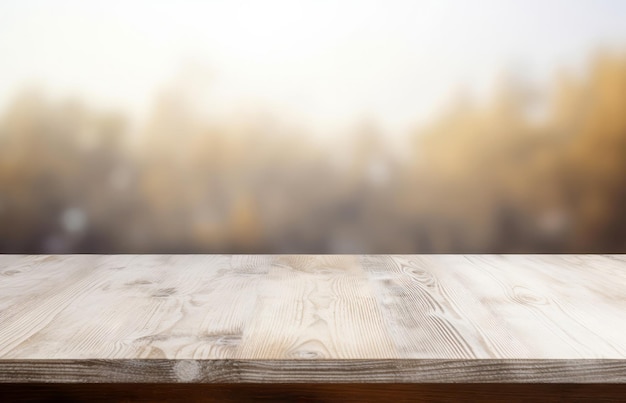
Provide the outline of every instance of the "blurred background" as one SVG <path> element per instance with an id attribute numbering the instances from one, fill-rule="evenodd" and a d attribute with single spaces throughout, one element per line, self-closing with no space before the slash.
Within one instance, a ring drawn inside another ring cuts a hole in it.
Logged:
<path id="1" fill-rule="evenodd" d="M 618 0 L 466 1 L 439 0 L 195 1 L 7 0 L 0 2 L 0 253 L 626 253 L 626 2 Z"/>

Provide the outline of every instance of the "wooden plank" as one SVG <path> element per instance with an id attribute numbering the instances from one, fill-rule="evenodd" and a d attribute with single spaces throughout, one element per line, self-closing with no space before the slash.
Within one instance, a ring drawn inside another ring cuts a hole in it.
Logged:
<path id="1" fill-rule="evenodd" d="M 583 262 L 593 262 L 598 266 L 589 265 L 586 271 L 567 263 L 567 257 L 557 259 L 558 264 L 553 264 L 555 256 L 532 256 L 522 255 L 490 256 L 433 255 L 429 256 L 376 256 L 364 257 L 364 265 L 377 285 L 379 300 L 385 309 L 389 327 L 395 330 L 396 342 L 405 358 L 577 358 L 613 358 L 626 356 L 626 277 L 626 266 L 621 262 L 621 271 L 614 268 L 614 260 L 602 256 L 584 257 Z"/>
<path id="2" fill-rule="evenodd" d="M 250 359 L 334 359 L 393 358 L 397 356 L 366 274 L 356 256 L 277 256 L 268 274 L 259 284 L 259 297 L 252 319 L 248 325 L 239 358 Z"/>
<path id="3" fill-rule="evenodd" d="M 567 360 L 508 359 L 502 360 L 392 359 L 359 360 L 347 359 L 321 360 L 316 359 L 264 360 L 199 360 L 163 359 L 105 360 L 76 359 L 72 360 L 0 360 L 0 382 L 16 383 L 21 382 L 66 383 L 84 382 L 95 383 L 266 383 L 477 383 L 626 383 L 626 362 L 622 360 L 575 359 Z"/>
<path id="4" fill-rule="evenodd" d="M 30 256 L 0 255 L 0 382 L 40 382 L 241 383 L 426 382 L 539 382 L 626 383 L 626 257 L 622 255 L 78 255 Z"/>

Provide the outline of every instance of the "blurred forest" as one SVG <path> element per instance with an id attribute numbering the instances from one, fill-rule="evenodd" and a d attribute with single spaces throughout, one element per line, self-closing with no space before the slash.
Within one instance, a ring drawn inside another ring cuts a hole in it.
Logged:
<path id="1" fill-rule="evenodd" d="M 480 104 L 461 94 L 442 114 L 410 134 L 409 158 L 400 159 L 391 151 L 384 133 L 373 121 L 364 122 L 331 146 L 313 141 L 306 129 L 281 124 L 279 117 L 264 115 L 226 122 L 194 119 L 183 93 L 173 86 L 160 94 L 146 123 L 136 130 L 123 113 L 95 110 L 78 100 L 51 101 L 35 90 L 22 91 L 0 117 L 0 253 L 588 253 L 599 252 L 626 253 L 626 58 L 619 55 L 600 55 L 591 62 L 585 78 L 561 72 L 548 88 L 532 88 L 512 78 L 502 80 L 488 103 Z"/>

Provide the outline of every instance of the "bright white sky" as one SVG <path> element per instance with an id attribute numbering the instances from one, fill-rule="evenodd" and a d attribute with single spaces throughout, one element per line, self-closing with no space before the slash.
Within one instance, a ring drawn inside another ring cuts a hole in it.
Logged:
<path id="1" fill-rule="evenodd" d="M 578 66 L 599 45 L 626 45 L 626 1 L 616 0 L 423 0 L 405 1 L 383 0 L 252 0 L 246 1 L 224 0 L 7 0 L 0 2 L 0 111 L 21 87 L 39 85 L 55 96 L 79 95 L 92 104 L 124 108 L 142 118 L 159 90 L 180 76 L 187 63 L 203 66 L 211 77 L 204 101 L 215 115 L 227 114 L 242 105 L 258 103 L 322 128 L 336 128 L 367 116 L 373 116 L 388 129 L 401 129 L 431 115 L 459 83 L 479 93 L 486 91 L 505 66 L 524 72 L 534 80 L 547 80 L 558 66 Z M 202 90 L 197 70 L 182 75 Z"/>

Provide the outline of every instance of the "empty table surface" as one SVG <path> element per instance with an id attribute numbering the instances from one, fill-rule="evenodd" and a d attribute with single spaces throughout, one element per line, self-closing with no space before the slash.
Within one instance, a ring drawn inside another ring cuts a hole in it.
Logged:
<path id="1" fill-rule="evenodd" d="M 626 382 L 626 255 L 36 255 L 0 255 L 0 382 L 314 382 Z"/>

